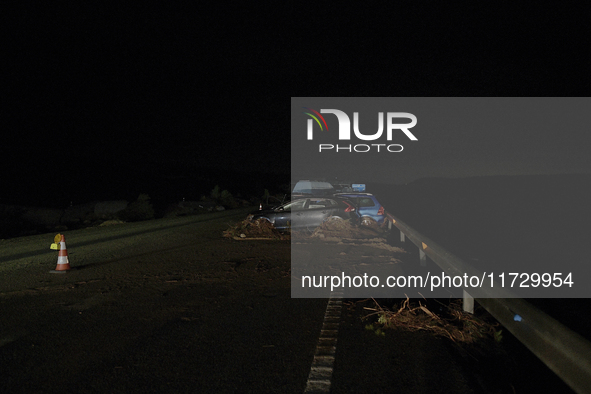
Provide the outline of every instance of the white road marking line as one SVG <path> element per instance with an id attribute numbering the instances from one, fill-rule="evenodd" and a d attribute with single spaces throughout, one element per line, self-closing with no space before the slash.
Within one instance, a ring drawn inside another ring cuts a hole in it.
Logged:
<path id="1" fill-rule="evenodd" d="M 330 393 L 331 381 L 335 357 L 339 323 L 341 314 L 343 292 L 333 291 L 330 295 L 325 313 L 323 324 L 306 386 L 305 393 Z"/>

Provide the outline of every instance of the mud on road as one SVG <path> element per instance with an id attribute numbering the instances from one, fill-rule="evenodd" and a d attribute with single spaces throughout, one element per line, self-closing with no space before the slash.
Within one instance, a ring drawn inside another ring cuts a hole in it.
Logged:
<path id="1" fill-rule="evenodd" d="M 197 393 L 300 393 L 304 391 L 321 330 L 327 299 L 292 299 L 291 244 L 290 240 L 246 241 L 223 237 L 223 231 L 246 217 L 247 209 L 194 216 L 82 229 L 65 233 L 71 269 L 67 274 L 49 274 L 56 267 L 57 253 L 48 249 L 54 234 L 45 234 L 0 241 L 0 392 L 5 393 Z M 424 333 L 393 332 L 381 337 L 365 329 L 363 304 L 344 299 L 345 306 L 337 341 L 333 392 L 418 392 L 513 392 L 512 382 L 505 380 L 489 386 L 487 368 L 507 359 L 486 357 L 491 363 L 473 370 L 473 356 L 464 355 L 448 342 Z M 371 249 L 376 258 L 386 254 L 374 244 Z M 323 237 L 315 237 L 329 241 L 334 234 L 325 232 Z"/>
<path id="2" fill-rule="evenodd" d="M 65 234 L 71 268 L 67 274 L 50 274 L 56 263 L 56 252 L 48 250 L 54 234 L 1 241 L 3 261 L 0 283 L 0 363 L 2 367 L 1 392 L 252 392 L 303 392 L 327 300 L 290 300 L 290 241 L 262 241 L 242 242 L 222 237 L 222 233 L 231 222 L 244 218 L 245 211 L 232 212 L 73 231 Z"/>

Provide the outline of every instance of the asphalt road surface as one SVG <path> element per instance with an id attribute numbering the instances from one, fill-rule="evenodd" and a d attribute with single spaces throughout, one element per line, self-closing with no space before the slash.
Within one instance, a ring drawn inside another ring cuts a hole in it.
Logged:
<path id="1" fill-rule="evenodd" d="M 244 219 L 246 212 L 237 210 L 196 216 L 82 229 L 65 233 L 71 269 L 67 274 L 51 274 L 57 263 L 57 253 L 49 249 L 54 233 L 0 241 L 0 393 L 301 393 L 305 390 L 325 314 L 327 298 L 291 299 L 290 241 L 238 241 L 221 236 L 229 224 Z M 555 378 L 507 337 L 507 345 L 516 350 L 516 356 L 500 350 L 490 354 L 462 350 L 450 341 L 425 333 L 391 332 L 381 337 L 364 328 L 367 322 L 362 320 L 366 303 L 344 299 L 339 326 L 331 389 L 333 393 L 357 392 L 440 393 L 509 393 L 538 388 L 537 393 L 548 387 L 541 376 L 558 385 Z M 521 356 L 528 364 L 522 371 Z"/>

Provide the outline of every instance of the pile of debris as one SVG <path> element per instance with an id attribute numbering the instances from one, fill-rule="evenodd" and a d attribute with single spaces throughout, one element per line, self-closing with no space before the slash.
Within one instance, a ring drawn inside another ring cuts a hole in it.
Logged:
<path id="1" fill-rule="evenodd" d="M 311 237 L 327 240 L 344 239 L 367 239 L 384 237 L 384 228 L 379 226 L 354 226 L 347 220 L 329 218 L 313 231 Z"/>
<path id="2" fill-rule="evenodd" d="M 249 218 L 230 226 L 227 230 L 223 232 L 224 237 L 227 237 L 237 239 L 276 239 L 283 240 L 290 239 L 289 234 L 283 234 L 276 229 L 270 222 L 262 218 L 254 220 L 250 220 Z"/>
<path id="3" fill-rule="evenodd" d="M 501 340 L 501 331 L 496 329 L 498 325 L 489 323 L 471 314 L 464 312 L 461 307 L 461 300 L 455 301 L 447 305 L 441 304 L 443 313 L 435 314 L 419 301 L 419 306 L 411 304 L 407 298 L 397 310 L 390 310 L 381 306 L 374 300 L 376 308 L 363 308 L 374 312 L 364 317 L 368 319 L 372 316 L 378 316 L 377 323 L 385 329 L 401 329 L 411 331 L 428 331 L 440 336 L 448 338 L 457 343 L 472 344 L 483 339 L 493 339 L 498 342 Z"/>

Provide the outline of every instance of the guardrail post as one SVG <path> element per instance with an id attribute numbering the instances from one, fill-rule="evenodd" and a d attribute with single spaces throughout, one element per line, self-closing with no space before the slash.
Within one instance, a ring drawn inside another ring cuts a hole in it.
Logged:
<path id="1" fill-rule="evenodd" d="M 405 242 L 405 235 L 401 230 L 400 233 L 400 242 Z"/>
<path id="2" fill-rule="evenodd" d="M 420 263 L 421 267 L 426 267 L 426 255 L 424 251 L 420 245 L 419 247 Z"/>
<path id="3" fill-rule="evenodd" d="M 392 221 L 390 220 L 388 220 L 388 230 L 390 231 L 392 228 Z"/>
<path id="4" fill-rule="evenodd" d="M 469 312 L 467 313 L 473 314 L 474 312 L 474 298 L 468 293 L 464 290 L 463 291 L 463 308 L 464 312 Z"/>

